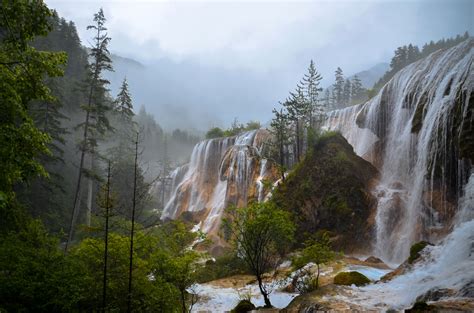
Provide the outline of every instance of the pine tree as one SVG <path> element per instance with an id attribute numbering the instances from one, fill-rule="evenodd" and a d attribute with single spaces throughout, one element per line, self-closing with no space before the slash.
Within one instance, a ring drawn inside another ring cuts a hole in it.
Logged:
<path id="1" fill-rule="evenodd" d="M 274 117 L 271 121 L 270 125 L 271 127 L 270 131 L 273 136 L 273 140 L 271 144 L 272 151 L 269 153 L 277 156 L 272 159 L 275 159 L 279 167 L 281 174 L 283 182 L 285 178 L 284 175 L 286 168 L 287 161 L 286 159 L 287 155 L 285 152 L 289 143 L 290 135 L 290 123 L 289 118 L 287 113 L 283 111 L 283 107 L 279 111 L 273 108 Z"/>
<path id="2" fill-rule="evenodd" d="M 333 86 L 333 93 L 334 97 L 335 107 L 338 108 L 342 107 L 343 103 L 343 99 L 344 85 L 345 81 L 342 69 L 338 67 L 335 72 L 335 82 Z"/>
<path id="3" fill-rule="evenodd" d="M 407 65 L 416 61 L 421 57 L 421 54 L 419 48 L 415 45 L 409 44 L 407 50 L 407 60 L 406 65 Z"/>
<path id="4" fill-rule="evenodd" d="M 127 78 L 124 78 L 115 102 L 115 109 L 119 114 L 120 115 L 122 120 L 125 121 L 130 120 L 134 117 L 133 106 L 131 96 L 128 89 L 128 83 L 126 79 Z"/>
<path id="5" fill-rule="evenodd" d="M 352 102 L 362 101 L 365 100 L 364 93 L 364 89 L 361 82 L 360 78 L 356 75 L 352 78 L 351 87 L 351 94 Z"/>
<path id="6" fill-rule="evenodd" d="M 93 165 L 96 152 L 97 143 L 100 138 L 106 131 L 111 129 L 106 113 L 110 108 L 106 100 L 107 86 L 110 82 L 102 77 L 103 71 L 113 71 L 111 63 L 110 54 L 108 47 L 110 40 L 106 32 L 107 28 L 105 26 L 106 19 L 101 8 L 94 16 L 94 20 L 95 24 L 87 26 L 87 30 L 91 29 L 95 31 L 94 44 L 89 55 L 93 63 L 87 68 L 87 77 L 84 83 L 84 87 L 88 89 L 88 95 L 87 104 L 82 106 L 85 113 L 85 121 L 77 126 L 83 130 L 82 140 L 80 144 L 80 150 L 81 154 L 79 168 L 78 178 L 76 186 L 74 198 L 68 237 L 65 249 L 67 251 L 68 245 L 72 240 L 79 207 L 83 175 L 85 174 L 89 177 L 88 196 L 88 206 L 87 219 L 89 223 L 92 199 Z M 85 162 L 86 154 L 89 158 L 89 167 L 86 171 Z"/>
<path id="7" fill-rule="evenodd" d="M 344 106 L 348 106 L 351 102 L 351 96 L 352 92 L 351 81 L 348 79 L 346 79 L 344 84 L 343 91 L 343 104 Z"/>
<path id="8" fill-rule="evenodd" d="M 307 101 L 308 102 L 309 124 L 310 127 L 314 127 L 315 121 L 320 122 L 323 118 L 324 113 L 324 109 L 323 105 L 319 102 L 319 93 L 323 90 L 320 86 L 320 81 L 322 80 L 322 76 L 318 73 L 315 67 L 313 60 L 311 60 L 309 65 L 308 72 L 304 76 L 300 84 L 302 88 Z"/>
<path id="9" fill-rule="evenodd" d="M 132 290 L 132 284 L 133 262 L 134 245 L 135 225 L 135 219 L 137 199 L 137 189 L 138 167 L 138 152 L 139 134 L 137 131 L 135 144 L 134 167 L 134 176 L 133 191 L 131 213 L 131 219 L 130 242 L 129 265 L 128 293 L 127 302 L 127 312 L 131 312 Z"/>
<path id="10" fill-rule="evenodd" d="M 309 114 L 311 108 L 304 94 L 303 88 L 298 84 L 295 92 L 290 92 L 290 96 L 283 104 L 283 105 L 288 113 L 289 120 L 293 122 L 294 128 L 294 150 L 295 160 L 299 162 L 302 154 L 303 138 L 303 131 L 306 125 L 306 118 Z"/>
<path id="11" fill-rule="evenodd" d="M 322 100 L 324 104 L 324 106 L 326 110 L 330 110 L 332 107 L 331 93 L 329 89 L 330 88 L 326 88 L 324 92 L 324 96 Z"/>

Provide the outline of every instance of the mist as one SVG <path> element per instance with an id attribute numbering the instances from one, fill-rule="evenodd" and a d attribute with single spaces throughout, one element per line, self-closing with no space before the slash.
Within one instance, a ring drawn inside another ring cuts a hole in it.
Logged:
<path id="1" fill-rule="evenodd" d="M 221 2 L 187 1 L 141 1 L 130 3 L 118 1 L 47 1 L 60 15 L 75 22 L 84 45 L 88 45 L 90 34 L 85 30 L 97 8 L 103 7 L 108 21 L 108 32 L 112 39 L 110 49 L 115 55 L 115 72 L 108 74 L 111 83 L 111 93 L 115 95 L 122 79 L 127 76 L 136 110 L 143 106 L 154 115 L 159 124 L 166 129 L 182 128 L 202 132 L 212 126 L 228 126 L 235 117 L 240 121 L 258 120 L 265 124 L 271 117 L 271 110 L 283 100 L 301 78 L 311 59 L 315 60 L 318 71 L 323 75 L 323 87 L 333 84 L 334 70 L 339 66 L 349 76 L 389 62 L 394 50 L 399 46 L 412 43 L 420 46 L 427 42 L 473 30 L 474 3 L 470 1 L 356 1 L 276 2 L 266 1 L 255 3 L 244 1 Z"/>

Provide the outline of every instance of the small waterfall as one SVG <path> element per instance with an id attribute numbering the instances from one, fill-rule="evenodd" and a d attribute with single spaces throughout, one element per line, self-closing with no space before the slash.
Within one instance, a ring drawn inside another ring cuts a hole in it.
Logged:
<path id="1" fill-rule="evenodd" d="M 268 134 L 264 129 L 246 132 L 234 137 L 210 139 L 198 143 L 193 150 L 190 162 L 187 166 L 186 172 L 181 179 L 177 178 L 173 188 L 171 196 L 162 214 L 161 219 L 174 219 L 186 212 L 192 213 L 201 223 L 203 232 L 216 234 L 218 230 L 224 208 L 230 205 L 244 206 L 252 199 L 259 201 L 265 197 L 262 180 L 267 179 L 273 180 L 273 172 L 268 169 L 269 165 L 260 155 L 261 147 Z"/>
<path id="2" fill-rule="evenodd" d="M 329 113 L 325 128 L 331 130 L 339 130 L 354 147 L 356 153 L 374 164 L 381 173 L 380 181 L 374 192 L 378 199 L 376 227 L 375 254 L 389 262 L 399 263 L 407 257 L 410 246 L 416 241 L 423 239 L 435 241 L 442 237 L 456 214 L 460 192 L 467 181 L 472 164 L 466 157 L 462 158 L 458 140 L 463 130 L 473 131 L 473 102 L 474 76 L 473 71 L 474 39 L 470 38 L 457 46 L 447 50 L 440 50 L 398 72 L 376 97 L 363 104 Z"/>

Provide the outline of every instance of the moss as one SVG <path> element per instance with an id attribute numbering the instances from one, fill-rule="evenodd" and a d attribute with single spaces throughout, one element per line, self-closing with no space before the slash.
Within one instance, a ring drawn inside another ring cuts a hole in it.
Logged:
<path id="1" fill-rule="evenodd" d="M 411 264 L 417 259 L 420 257 L 420 253 L 429 243 L 425 241 L 421 241 L 412 245 L 410 249 L 410 255 L 408 259 L 408 262 Z"/>
<path id="2" fill-rule="evenodd" d="M 339 285 L 351 285 L 362 286 L 367 284 L 371 281 L 364 275 L 356 271 L 351 271 L 349 272 L 342 272 L 337 274 L 334 278 L 334 284 Z"/>
<path id="3" fill-rule="evenodd" d="M 288 176 L 286 180 L 277 187 L 273 194 L 272 200 L 280 207 L 293 213 L 298 228 L 296 242 L 304 242 L 312 234 L 322 229 L 331 231 L 337 238 L 333 248 L 351 251 L 365 245 L 370 238 L 370 227 L 367 223 L 372 207 L 375 202 L 368 189 L 370 180 L 377 176 L 377 171 L 372 165 L 355 154 L 352 147 L 340 134 L 332 132 L 319 135 L 317 142 L 300 163 L 295 166 Z"/>
<path id="4" fill-rule="evenodd" d="M 251 302 L 248 300 L 241 300 L 233 310 L 230 311 L 233 313 L 245 313 L 256 309 L 255 305 Z"/>
<path id="5" fill-rule="evenodd" d="M 425 107 L 428 101 L 428 96 L 425 92 L 421 97 L 416 108 L 412 121 L 412 125 L 411 132 L 413 133 L 417 133 L 421 130 L 422 126 L 424 113 L 425 111 Z"/>

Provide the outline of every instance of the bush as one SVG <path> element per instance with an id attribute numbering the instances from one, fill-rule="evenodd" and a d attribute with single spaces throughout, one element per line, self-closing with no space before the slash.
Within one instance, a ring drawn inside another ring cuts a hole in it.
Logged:
<path id="1" fill-rule="evenodd" d="M 211 139 L 215 138 L 224 137 L 224 132 L 221 128 L 217 127 L 213 127 L 215 128 L 211 128 L 206 134 L 206 139 Z"/>
<path id="2" fill-rule="evenodd" d="M 364 275 L 356 271 L 352 271 L 350 272 L 342 272 L 337 274 L 334 279 L 334 284 L 339 285 L 351 285 L 362 286 L 367 284 L 371 281 Z"/>
<path id="3" fill-rule="evenodd" d="M 255 305 L 250 301 L 248 300 L 241 300 L 233 310 L 231 310 L 231 313 L 245 313 L 256 309 Z"/>
<path id="4" fill-rule="evenodd" d="M 250 274 L 244 261 L 236 256 L 235 253 L 228 253 L 218 257 L 215 261 L 211 260 L 208 260 L 205 265 L 205 266 L 201 268 L 198 274 L 198 282 L 202 283 L 222 278 L 240 274 Z"/>
<path id="5" fill-rule="evenodd" d="M 410 255 L 408 259 L 408 263 L 412 264 L 414 261 L 420 257 L 420 253 L 429 243 L 425 241 L 420 241 L 420 242 L 413 244 L 410 249 Z"/>

